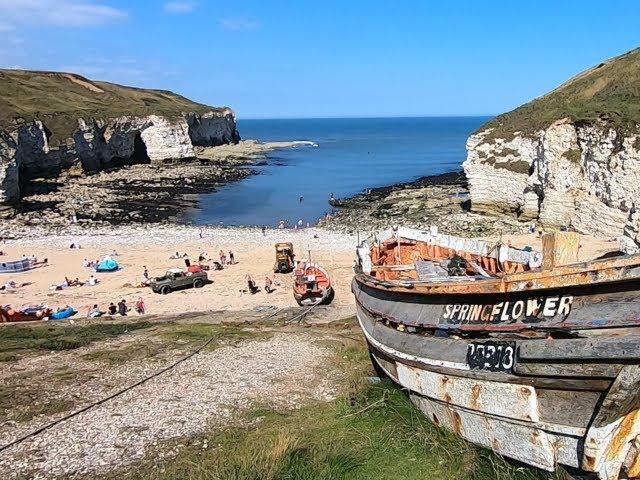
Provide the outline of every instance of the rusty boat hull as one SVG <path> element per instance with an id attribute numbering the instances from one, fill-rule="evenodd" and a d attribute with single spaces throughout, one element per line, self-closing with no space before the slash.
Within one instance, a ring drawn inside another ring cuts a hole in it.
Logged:
<path id="1" fill-rule="evenodd" d="M 604 479 L 640 478 L 640 256 L 625 256 L 563 266 L 549 270 L 511 265 L 512 273 L 464 278 L 420 278 L 405 259 L 407 252 L 425 248 L 417 243 L 431 240 L 428 235 L 401 239 L 385 239 L 374 248 L 359 249 L 360 265 L 368 271 L 358 271 L 352 283 L 358 319 L 377 369 L 408 390 L 413 403 L 433 422 L 504 456 L 550 471 L 563 466 Z M 379 262 L 385 247 L 395 261 Z M 469 260 L 490 263 L 477 252 Z M 372 258 L 361 258 L 366 249 L 370 249 Z M 509 255 L 504 254 L 501 263 L 506 264 Z M 531 259 L 519 258 L 520 266 Z M 521 253 L 511 251 L 513 259 Z"/>

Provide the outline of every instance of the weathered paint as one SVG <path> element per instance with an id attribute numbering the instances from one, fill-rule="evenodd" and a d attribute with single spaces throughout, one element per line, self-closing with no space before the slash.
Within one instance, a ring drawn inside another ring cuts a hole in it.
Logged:
<path id="1" fill-rule="evenodd" d="M 397 377 L 400 384 L 419 394 L 454 405 L 487 413 L 516 419 L 528 422 L 538 422 L 539 416 L 536 391 L 533 387 L 508 383 L 486 382 L 432 372 L 403 364 L 397 364 Z"/>
<path id="2" fill-rule="evenodd" d="M 633 456 L 629 460 L 629 464 L 627 469 L 627 473 L 630 478 L 640 478 L 640 436 L 636 436 L 634 440 L 633 451 Z"/>
<path id="3" fill-rule="evenodd" d="M 410 390 L 413 401 L 434 421 L 469 440 L 495 450 L 499 453 L 551 471 L 558 463 L 592 472 L 601 480 L 616 480 L 625 468 L 629 477 L 640 475 L 640 254 L 596 260 L 541 270 L 535 264 L 541 259 L 531 253 L 527 260 L 522 252 L 503 248 L 501 252 L 492 250 L 497 246 L 433 233 L 403 230 L 389 231 L 369 251 L 367 268 L 355 276 L 351 287 L 356 298 L 357 315 L 376 362 L 401 385 Z M 464 348 L 494 341 L 496 347 L 507 345 L 516 352 L 515 370 L 483 371 L 475 352 L 485 351 L 485 344 L 472 351 L 472 370 Z M 473 262 L 466 272 L 469 276 L 448 277 L 421 265 L 420 276 L 415 263 L 450 258 L 453 253 Z M 558 330 L 565 330 L 562 336 L 555 335 Z M 362 247 L 358 256 L 366 255 Z"/>
<path id="4" fill-rule="evenodd" d="M 513 292 L 486 294 L 449 293 L 436 296 L 417 293 L 397 292 L 393 289 L 372 286 L 370 281 L 365 281 L 357 275 L 352 284 L 352 290 L 358 304 L 378 318 L 406 325 L 465 331 L 513 331 L 550 328 L 570 330 L 609 327 L 640 326 L 640 281 L 582 287 L 568 286 L 536 293 L 530 292 Z"/>
<path id="5" fill-rule="evenodd" d="M 561 437 L 538 428 L 533 424 L 524 424 L 510 421 L 506 419 L 441 403 L 428 397 L 412 394 L 411 399 L 429 419 L 438 425 L 454 432 L 469 441 L 486 447 L 506 456 L 543 469 L 551 471 L 555 469 L 557 460 L 562 457 L 563 464 L 576 467 L 578 463 L 577 455 L 578 447 L 578 439 L 574 437 Z M 558 452 L 561 447 L 563 452 Z"/>
<path id="6" fill-rule="evenodd" d="M 458 370 L 460 375 L 446 374 L 430 371 L 427 362 L 423 368 L 403 363 L 404 356 L 412 360 L 425 360 L 419 356 L 406 355 L 376 341 L 364 326 L 360 317 L 363 312 L 359 312 L 358 317 L 368 342 L 373 348 L 373 358 L 391 378 L 412 392 L 414 401 L 436 424 L 449 429 L 468 440 L 493 449 L 500 454 L 552 471 L 559 464 L 582 468 L 595 473 L 601 480 L 615 480 L 625 459 L 629 454 L 631 444 L 639 433 L 637 412 L 606 425 L 587 429 L 543 421 L 541 407 L 537 390 L 527 385 L 504 384 L 500 382 L 464 378 L 465 370 Z M 609 401 L 602 403 L 613 408 L 623 389 L 631 387 L 637 365 L 627 365 L 627 374 L 618 377 L 618 382 L 609 389 Z M 385 348 L 381 352 L 388 356 L 384 360 L 378 357 L 378 346 Z M 609 418 L 613 412 L 608 412 L 595 417 Z M 564 408 L 571 412 L 573 404 L 568 401 Z M 600 404 L 594 403 L 594 410 Z"/>

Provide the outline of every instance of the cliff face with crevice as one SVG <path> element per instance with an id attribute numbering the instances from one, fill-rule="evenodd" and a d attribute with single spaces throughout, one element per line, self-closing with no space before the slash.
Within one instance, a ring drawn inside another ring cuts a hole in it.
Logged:
<path id="1" fill-rule="evenodd" d="M 70 74 L 0 70 L 0 146 L 0 205 L 19 203 L 21 183 L 31 178 L 54 177 L 70 167 L 78 167 L 88 173 L 126 165 L 164 162 L 195 157 L 194 146 L 214 146 L 238 142 L 240 138 L 232 111 L 227 108 L 214 108 L 192 102 L 171 92 L 139 89 L 92 81 Z M 55 102 L 49 102 L 45 96 L 55 96 L 68 97 L 69 107 L 57 97 Z M 47 91 L 38 90 L 44 81 Z M 35 104 L 33 98 L 38 95 L 43 95 Z"/>
<path id="2" fill-rule="evenodd" d="M 492 121 L 467 140 L 467 157 L 463 167 L 468 178 L 472 211 L 481 213 L 513 215 L 524 221 L 534 220 L 549 228 L 568 227 L 582 233 L 621 238 L 621 246 L 628 251 L 637 250 L 640 245 L 640 126 L 637 122 L 640 103 L 640 50 L 634 50 L 582 74 L 549 94 Z M 624 97 L 625 109 L 612 110 L 619 100 L 618 95 Z M 553 115 L 566 111 L 564 115 L 546 124 L 551 109 Z"/>

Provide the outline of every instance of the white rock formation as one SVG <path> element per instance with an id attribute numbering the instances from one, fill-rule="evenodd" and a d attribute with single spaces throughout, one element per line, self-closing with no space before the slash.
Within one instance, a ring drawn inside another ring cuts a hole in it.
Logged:
<path id="1" fill-rule="evenodd" d="M 159 162 L 195 157 L 194 144 L 201 146 L 212 146 L 238 142 L 240 138 L 236 128 L 235 118 L 231 110 L 225 109 L 202 114 L 189 113 L 184 116 L 170 117 L 155 115 L 140 117 L 123 117 L 103 119 L 78 119 L 78 127 L 70 139 L 65 139 L 54 148 L 49 143 L 49 132 L 43 122 L 37 120 L 19 125 L 10 131 L 0 129 L 0 205 L 14 203 L 20 198 L 20 174 L 29 177 L 54 177 L 63 170 L 79 163 L 86 172 L 94 172 L 106 168 L 130 164 Z"/>
<path id="2" fill-rule="evenodd" d="M 149 123 L 148 127 L 141 130 L 141 137 L 146 147 L 147 154 L 152 162 L 195 157 L 195 155 L 189 134 L 189 129 L 186 120 L 182 117 L 176 120 L 172 120 L 159 116 L 153 115 L 147 118 Z"/>
<path id="3" fill-rule="evenodd" d="M 236 127 L 235 118 L 233 111 L 227 108 L 221 111 L 213 111 L 200 115 L 193 113 L 187 114 L 185 118 L 188 124 L 191 143 L 195 146 L 215 146 L 236 143 L 240 140 Z"/>
<path id="4" fill-rule="evenodd" d="M 584 233 L 614 237 L 625 236 L 621 243 L 628 251 L 640 243 L 639 228 L 640 192 L 640 135 L 623 137 L 604 123 L 578 127 L 566 120 L 561 120 L 531 136 L 517 134 L 511 139 L 485 139 L 492 132 L 488 129 L 471 136 L 467 143 L 467 158 L 463 166 L 469 182 L 471 204 L 474 211 L 487 213 L 514 214 L 523 220 L 536 219 L 547 227 L 567 226 Z"/>
<path id="5" fill-rule="evenodd" d="M 19 169 L 16 157 L 16 146 L 15 139 L 7 133 L 0 130 L 0 204 L 7 204 L 15 202 L 19 194 Z"/>

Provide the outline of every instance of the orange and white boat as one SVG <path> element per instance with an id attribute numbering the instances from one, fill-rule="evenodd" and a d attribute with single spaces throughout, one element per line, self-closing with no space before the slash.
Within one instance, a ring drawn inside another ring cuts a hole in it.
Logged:
<path id="1" fill-rule="evenodd" d="M 299 261 L 294 271 L 294 285 L 293 283 L 294 296 L 298 304 L 302 306 L 311 306 L 321 304 L 329 304 L 333 299 L 335 294 L 328 274 L 326 270 L 316 263 L 308 260 Z"/>

